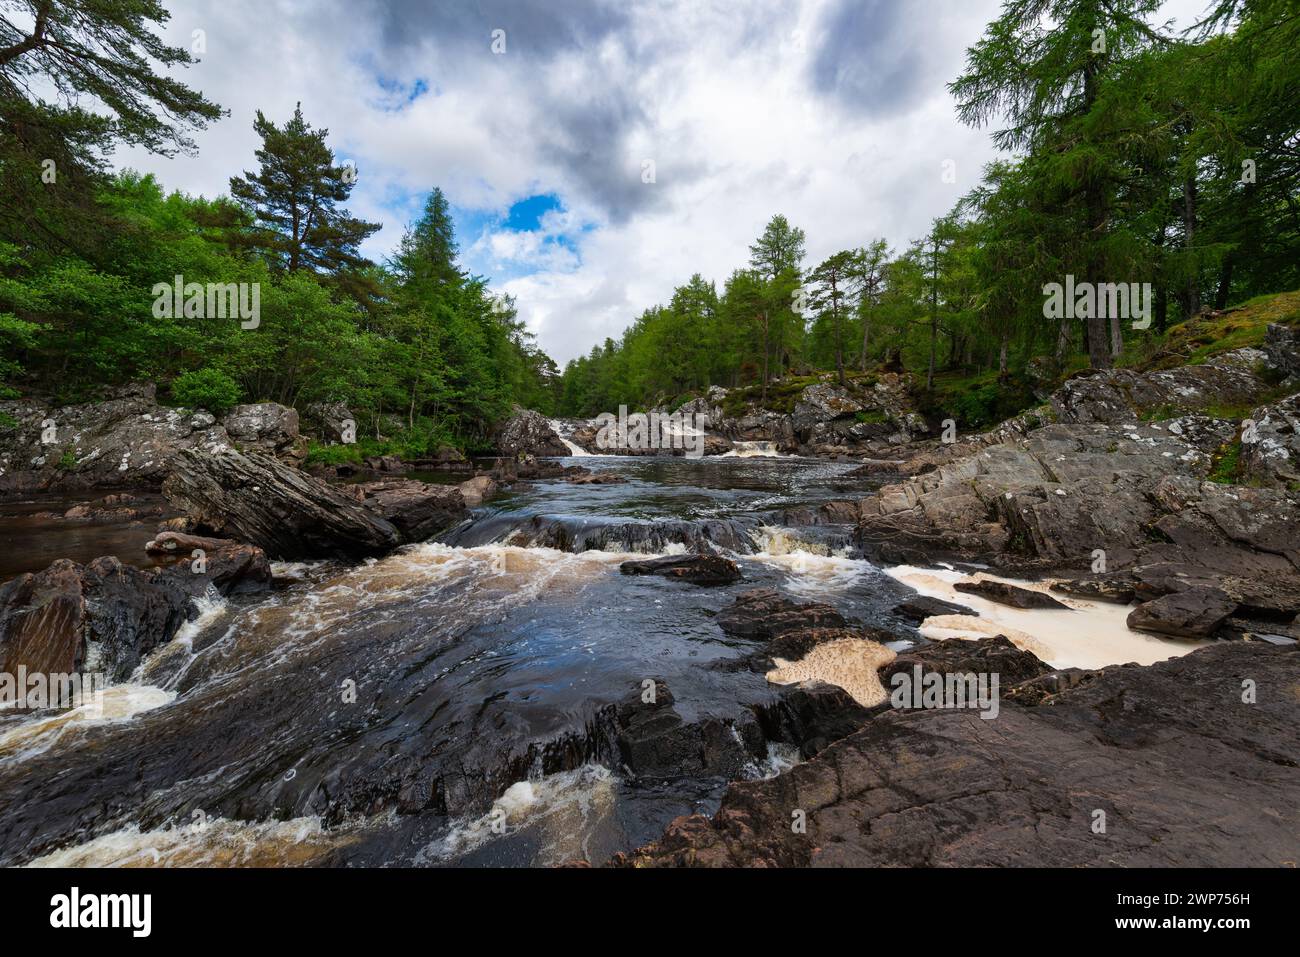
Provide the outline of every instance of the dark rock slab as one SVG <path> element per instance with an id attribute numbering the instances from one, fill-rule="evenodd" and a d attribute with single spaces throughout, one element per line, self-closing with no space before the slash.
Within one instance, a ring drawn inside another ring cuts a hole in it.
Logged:
<path id="1" fill-rule="evenodd" d="M 124 564 L 114 557 L 101 557 L 85 565 L 59 559 L 42 572 L 22 575 L 0 587 L 0 672 L 13 673 L 22 665 L 31 673 L 66 674 L 82 672 L 90 663 L 115 681 L 125 681 L 148 652 L 171 640 L 193 613 L 191 600 L 214 586 L 220 594 L 266 590 L 272 578 L 264 552 L 249 545 L 165 533 L 166 551 L 184 555 L 174 566 L 143 569 Z M 203 549 L 201 560 L 194 560 L 193 548 Z"/>
<path id="2" fill-rule="evenodd" d="M 1120 579 L 1081 579 L 1059 581 L 1052 584 L 1051 590 L 1063 594 L 1085 599 L 1105 601 L 1121 604 L 1131 603 L 1135 597 L 1135 587 L 1132 581 Z"/>
<path id="3" fill-rule="evenodd" d="M 931 617 L 954 615 L 978 616 L 978 612 L 964 606 L 929 596 L 917 595 L 894 606 L 892 610 L 893 614 L 913 623 L 918 624 Z"/>
<path id="4" fill-rule="evenodd" d="M 198 530 L 256 545 L 273 557 L 289 559 L 326 557 L 359 558 L 387 554 L 405 541 L 398 528 L 342 491 L 261 453 L 241 453 L 228 449 L 215 452 L 184 450 L 175 457 L 173 471 L 164 484 L 164 495 L 193 519 Z"/>
<path id="5" fill-rule="evenodd" d="M 1103 669 L 1030 707 L 1006 699 L 994 721 L 967 710 L 888 710 L 857 731 L 776 779 L 731 784 L 715 816 L 692 815 L 675 820 L 661 840 L 614 861 L 625 866 L 1041 866 L 1046 867 L 1283 866 L 1300 856 L 1300 809 L 1295 800 L 1300 735 L 1293 689 L 1300 680 L 1300 650 L 1239 641 L 1212 645 L 1180 658 L 1147 667 L 1129 665 Z M 1243 703 L 1242 683 L 1247 677 L 1257 684 L 1256 704 Z M 801 809 L 807 817 L 803 834 L 792 828 L 792 815 Z M 1099 811 L 1105 814 L 1105 833 L 1094 832 Z"/>
<path id="6" fill-rule="evenodd" d="M 1140 605 L 1129 614 L 1126 624 L 1133 629 L 1174 637 L 1198 639 L 1210 638 L 1237 608 L 1238 604 L 1220 589 L 1208 586 L 1197 586 L 1181 591 L 1172 593 Z"/>
<path id="7" fill-rule="evenodd" d="M 719 586 L 731 584 L 741 580 L 742 576 L 739 567 L 735 562 L 717 555 L 694 555 L 690 556 L 671 556 L 645 560 L 626 561 L 619 566 L 623 575 L 655 575 L 702 586 Z"/>
<path id="8" fill-rule="evenodd" d="M 468 514 L 465 496 L 459 487 L 424 483 L 409 479 L 392 479 L 349 486 L 346 490 L 368 509 L 397 528 L 405 542 L 412 543 L 424 541 L 462 521 Z"/>
<path id="9" fill-rule="evenodd" d="M 957 591 L 976 595 L 1001 604 L 1024 609 L 1068 609 L 1068 607 L 1045 593 L 1022 588 L 1002 582 L 986 580 L 960 581 L 953 586 Z"/>
<path id="10" fill-rule="evenodd" d="M 616 719 L 618 730 L 617 745 L 622 764 L 638 778 L 663 779 L 707 775 L 738 778 L 746 764 L 766 754 L 766 744 L 759 724 L 753 716 L 735 722 L 706 717 L 693 723 L 686 723 L 676 709 L 674 696 L 663 681 L 654 679 L 653 700 L 649 688 L 642 685 L 617 705 Z"/>
<path id="11" fill-rule="evenodd" d="M 799 603 L 790 599 L 773 589 L 755 589 L 739 595 L 733 604 L 719 613 L 715 621 L 727 634 L 738 637 L 769 641 L 783 634 L 812 627 L 844 629 L 848 624 L 845 618 L 832 606 L 822 603 Z"/>

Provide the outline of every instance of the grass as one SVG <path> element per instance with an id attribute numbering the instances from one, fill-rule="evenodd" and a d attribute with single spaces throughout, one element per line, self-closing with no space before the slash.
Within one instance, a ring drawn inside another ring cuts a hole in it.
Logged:
<path id="1" fill-rule="evenodd" d="M 1148 368 L 1169 368 L 1181 365 L 1197 365 L 1218 354 L 1248 347 L 1262 348 L 1269 324 L 1300 326 L 1300 291 L 1257 297 L 1216 315 L 1202 315 L 1172 326 L 1167 330 L 1160 350 L 1154 357 L 1139 365 Z"/>
<path id="2" fill-rule="evenodd" d="M 1221 447 L 1214 455 L 1208 479 L 1214 483 L 1229 485 L 1240 485 L 1243 477 L 1243 465 L 1241 461 L 1242 444 L 1239 437 Z"/>

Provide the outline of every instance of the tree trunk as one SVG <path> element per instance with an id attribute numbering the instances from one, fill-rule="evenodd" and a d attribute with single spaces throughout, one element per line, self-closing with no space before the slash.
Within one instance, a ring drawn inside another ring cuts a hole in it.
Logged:
<path id="1" fill-rule="evenodd" d="M 1085 206 L 1087 213 L 1088 272 L 1087 279 L 1094 284 L 1104 281 L 1103 273 L 1104 267 L 1098 248 L 1106 227 L 1107 213 L 1107 200 L 1102 186 L 1091 174 L 1085 186 Z M 1090 364 L 1095 369 L 1108 369 L 1113 365 L 1107 342 L 1107 328 L 1105 318 L 1099 315 L 1101 309 L 1094 309 L 1093 314 L 1087 319 L 1085 327 Z M 1098 96 L 1095 60 L 1090 59 L 1084 69 L 1084 91 L 1085 109 L 1090 111 Z"/>
<path id="2" fill-rule="evenodd" d="M 1222 266 L 1214 303 L 1214 310 L 1222 310 L 1227 308 L 1230 294 L 1231 283 L 1234 269 L 1234 261 L 1230 254 L 1225 259 Z"/>
<path id="3" fill-rule="evenodd" d="M 1185 250 L 1189 255 L 1190 262 L 1195 237 L 1197 210 L 1197 186 L 1194 174 L 1187 177 L 1184 186 L 1184 210 Z M 1197 315 L 1201 308 L 1198 270 L 1193 268 L 1189 277 L 1186 293 L 1186 299 L 1188 314 L 1187 318 Z"/>

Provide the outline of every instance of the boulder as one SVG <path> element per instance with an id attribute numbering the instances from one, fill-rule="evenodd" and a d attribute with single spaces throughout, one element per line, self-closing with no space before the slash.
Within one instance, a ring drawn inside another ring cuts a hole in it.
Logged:
<path id="1" fill-rule="evenodd" d="M 720 586 L 734 583 L 742 578 L 739 568 L 735 562 L 717 555 L 700 554 L 688 556 L 672 556 L 624 562 L 619 566 L 623 575 L 654 575 L 703 586 Z"/>
<path id="2" fill-rule="evenodd" d="M 1276 370 L 1286 379 L 1293 380 L 1300 378 L 1300 328 L 1295 325 L 1271 324 L 1267 327 L 1264 349 L 1269 366 Z"/>
<path id="3" fill-rule="evenodd" d="M 933 597 L 918 595 L 894 606 L 891 613 L 912 623 L 920 625 L 926 618 L 950 615 L 978 616 L 978 612 L 961 605 Z"/>
<path id="4" fill-rule="evenodd" d="M 273 580 L 269 562 L 261 548 L 225 539 L 212 538 L 173 531 L 162 531 L 146 544 L 146 552 L 156 558 L 163 556 L 174 556 L 181 560 L 174 566 L 178 569 L 188 568 L 189 572 L 216 586 L 222 594 L 253 592 L 265 590 Z M 190 578 L 191 583 L 197 582 L 197 578 Z"/>
<path id="5" fill-rule="evenodd" d="M 811 433 L 815 426 L 843 418 L 851 418 L 864 409 L 863 405 L 846 390 L 830 383 L 823 382 L 811 385 L 804 389 L 795 404 L 792 419 L 794 430 L 801 434 Z"/>
<path id="6" fill-rule="evenodd" d="M 358 502 L 355 497 L 280 462 L 268 454 L 227 450 L 215 452 L 183 451 L 175 457 L 173 471 L 164 484 L 164 495 L 192 519 L 197 530 L 256 545 L 273 557 L 287 559 L 330 557 L 357 558 L 386 554 L 404 542 L 402 533 L 390 522 Z"/>
<path id="7" fill-rule="evenodd" d="M 617 749 L 621 765 L 638 778 L 652 780 L 708 775 L 730 778 L 742 777 L 745 766 L 766 755 L 766 742 L 756 720 L 728 722 L 715 718 L 705 718 L 693 723 L 685 722 L 675 707 L 675 700 L 668 686 L 661 680 L 654 680 L 653 696 L 647 686 L 652 679 L 647 680 L 620 702 L 617 708 Z"/>
<path id="8" fill-rule="evenodd" d="M 60 559 L 40 573 L 24 574 L 0 587 L 0 673 L 14 673 L 23 666 L 29 673 L 66 674 L 103 671 L 113 682 L 126 681 L 149 651 L 170 641 L 194 612 L 191 600 L 214 588 L 223 595 L 238 591 L 260 591 L 270 586 L 271 574 L 265 555 L 258 549 L 227 542 L 203 540 L 208 547 L 203 564 L 196 564 L 188 551 L 180 562 L 169 567 L 141 569 L 124 564 L 114 557 L 103 557 L 84 565 Z"/>
<path id="9" fill-rule="evenodd" d="M 274 453 L 287 451 L 296 443 L 299 437 L 299 417 L 296 410 L 273 402 L 238 405 L 231 409 L 222 420 L 223 426 L 233 442 L 242 450 L 264 450 Z"/>
<path id="10" fill-rule="evenodd" d="M 791 632 L 812 628 L 847 628 L 848 622 L 838 610 L 825 603 L 800 603 L 790 599 L 773 589 L 764 588 L 747 591 L 738 596 L 733 603 L 718 614 L 715 621 L 722 630 L 731 636 L 765 641 L 769 641 Z"/>
<path id="11" fill-rule="evenodd" d="M 1250 419 L 1242 425 L 1240 440 L 1240 464 L 1244 474 L 1254 481 L 1276 486 L 1291 487 L 1300 481 L 1300 393 L 1253 410 Z"/>
<path id="12" fill-rule="evenodd" d="M 497 490 L 497 484 L 490 476 L 480 475 L 461 483 L 458 487 L 466 505 L 470 507 L 478 507 L 485 500 L 495 494 Z"/>
<path id="13" fill-rule="evenodd" d="M 504 456 L 515 457 L 521 454 L 543 457 L 563 457 L 571 454 L 568 447 L 553 429 L 547 419 L 538 412 L 517 408 L 514 414 L 498 430 L 494 443 L 499 453 Z"/>
<path id="14" fill-rule="evenodd" d="M 411 543 L 424 541 L 462 521 L 467 515 L 466 500 L 458 486 L 428 484 L 408 479 L 396 479 L 359 484 L 346 487 L 347 492 L 372 512 L 392 524 L 400 533 L 404 542 Z"/>
<path id="15" fill-rule="evenodd" d="M 1140 605 L 1129 614 L 1127 623 L 1130 628 L 1172 637 L 1198 639 L 1210 638 L 1237 608 L 1237 604 L 1222 589 L 1206 586 L 1197 586 L 1185 590 L 1172 593 Z"/>
<path id="16" fill-rule="evenodd" d="M 326 444 L 350 444 L 355 442 L 357 437 L 357 426 L 355 417 L 343 402 L 321 402 L 307 405 L 302 416 L 301 426 L 304 433 Z"/>

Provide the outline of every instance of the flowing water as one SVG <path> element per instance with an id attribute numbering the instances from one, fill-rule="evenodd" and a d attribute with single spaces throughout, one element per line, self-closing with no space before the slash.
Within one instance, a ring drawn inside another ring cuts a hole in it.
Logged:
<path id="1" fill-rule="evenodd" d="M 728 779 L 773 775 L 798 760 L 793 741 L 751 739 L 757 713 L 775 706 L 782 689 L 751 668 L 735 666 L 755 645 L 726 636 L 712 618 L 746 588 L 774 587 L 798 599 L 827 601 L 846 614 L 915 639 L 917 634 L 887 611 L 913 590 L 852 553 L 850 527 L 820 523 L 816 505 L 870 492 L 852 465 L 755 454 L 724 459 L 582 457 L 582 465 L 621 476 L 617 484 L 534 483 L 494 499 L 444 537 L 365 564 L 305 563 L 279 568 L 297 583 L 273 594 L 226 600 L 210 595 L 175 640 L 148 657 L 130 683 L 107 689 L 100 707 L 58 715 L 0 716 L 0 864 L 109 865 L 549 865 L 582 858 L 597 863 L 657 836 L 677 814 L 714 811 Z M 621 762 L 610 715 L 652 679 L 668 685 L 682 720 L 720 729 L 733 764 L 636 777 Z M 628 557 L 679 553 L 707 546 L 736 558 L 746 580 L 711 590 L 618 571 Z"/>

